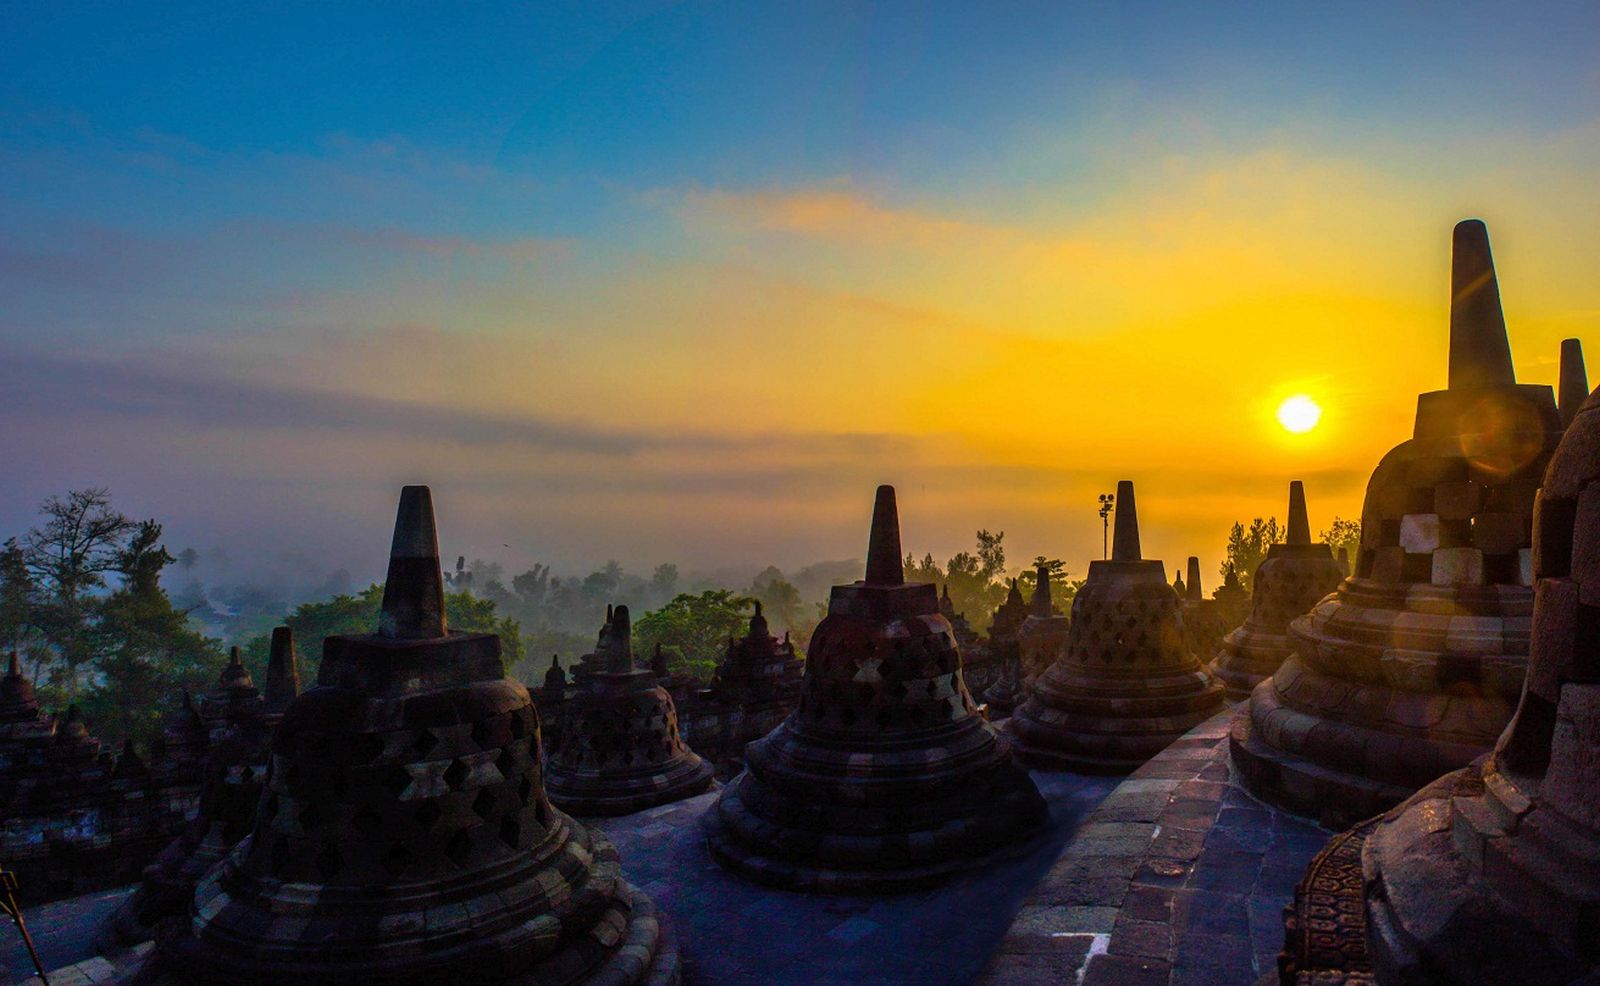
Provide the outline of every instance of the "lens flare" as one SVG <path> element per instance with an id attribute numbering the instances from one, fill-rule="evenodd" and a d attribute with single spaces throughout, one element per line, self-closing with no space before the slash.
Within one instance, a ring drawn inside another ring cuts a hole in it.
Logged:
<path id="1" fill-rule="evenodd" d="M 1318 404 L 1306 395 L 1296 395 L 1288 398 L 1279 406 L 1276 416 L 1280 424 L 1289 432 L 1299 434 L 1307 432 L 1316 427 L 1323 411 Z"/>

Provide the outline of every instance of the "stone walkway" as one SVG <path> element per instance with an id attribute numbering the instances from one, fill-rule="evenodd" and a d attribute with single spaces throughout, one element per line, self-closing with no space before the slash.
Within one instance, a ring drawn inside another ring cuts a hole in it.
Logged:
<path id="1" fill-rule="evenodd" d="M 833 897 L 781 892 L 743 882 L 717 867 L 706 850 L 699 820 L 716 796 L 710 794 L 628 817 L 594 822 L 618 844 L 627 877 L 651 895 L 672 920 L 685 961 L 686 982 L 708 986 L 953 986 L 972 983 L 998 945 L 1027 893 L 1054 861 L 1082 820 L 1116 786 L 1116 779 L 1035 773 L 1035 779 L 1051 807 L 1054 823 L 1047 838 L 1023 855 L 962 876 L 933 891 L 885 898 Z"/>
<path id="2" fill-rule="evenodd" d="M 25 911 L 25 918 L 36 947 L 47 970 L 53 970 L 91 958 L 95 954 L 91 942 L 100 925 L 132 893 L 132 887 L 98 892 L 36 906 Z M 33 974 L 31 962 L 14 924 L 0 915 L 0 981 L 9 983 Z"/>
<path id="3" fill-rule="evenodd" d="M 1031 892 L 979 982 L 993 986 L 1074 982 L 1087 986 L 1233 986 L 1275 975 L 1276 956 L 1283 943 L 1282 911 L 1311 858 L 1331 837 L 1327 830 L 1259 803 L 1231 782 L 1227 737 L 1230 709 L 1194 729 L 1124 781 L 1090 815 L 1070 845 Z"/>

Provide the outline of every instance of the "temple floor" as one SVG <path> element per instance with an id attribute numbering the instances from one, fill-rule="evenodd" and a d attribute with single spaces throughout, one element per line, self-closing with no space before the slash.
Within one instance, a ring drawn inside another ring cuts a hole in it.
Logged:
<path id="1" fill-rule="evenodd" d="M 1284 941 L 1282 911 L 1309 862 L 1333 834 L 1319 826 L 1256 801 L 1231 780 L 1227 738 L 1231 709 L 1196 727 L 1125 780 L 1093 810 L 1065 850 L 1029 894 L 979 981 L 987 986 L 1073 982 L 1086 986 L 1207 986 L 1276 982 L 1276 957 Z"/>
<path id="2" fill-rule="evenodd" d="M 1260 803 L 1229 781 L 1226 712 L 1200 725 L 1126 779 L 1034 772 L 1055 819 L 1047 840 L 1021 855 L 959 877 L 936 890 L 893 897 L 828 897 L 775 891 L 740 881 L 714 865 L 706 850 L 699 823 L 716 792 L 636 814 L 592 822 L 617 844 L 628 879 L 648 893 L 673 923 L 690 984 L 815 984 L 819 986 L 933 984 L 1248 984 L 1272 972 L 1283 940 L 1281 911 L 1307 864 L 1331 833 Z M 93 931 L 129 891 L 101 892 L 32 908 L 26 915 L 48 968 L 62 970 L 61 984 L 104 982 L 105 966 L 61 968 L 91 957 Z M 0 931 L 6 983 L 28 974 L 27 957 L 14 931 Z"/>

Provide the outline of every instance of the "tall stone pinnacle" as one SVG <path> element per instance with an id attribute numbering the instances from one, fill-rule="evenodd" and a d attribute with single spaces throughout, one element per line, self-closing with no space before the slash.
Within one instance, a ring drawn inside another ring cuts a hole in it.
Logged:
<path id="1" fill-rule="evenodd" d="M 1036 567 L 1036 584 L 1030 607 L 1031 615 L 1043 618 L 1049 618 L 1053 613 L 1053 605 L 1049 571 L 1047 565 L 1041 564 Z"/>
<path id="2" fill-rule="evenodd" d="M 292 630 L 289 626 L 278 626 L 272 630 L 271 647 L 263 697 L 267 708 L 274 711 L 282 711 L 299 694 L 301 687 L 301 678 Z"/>
<path id="3" fill-rule="evenodd" d="M 1200 562 L 1197 556 L 1188 556 L 1186 566 L 1185 599 L 1193 601 L 1203 601 L 1204 597 L 1201 582 Z"/>
<path id="4" fill-rule="evenodd" d="M 1569 425 L 1589 395 L 1585 364 L 1580 339 L 1570 338 L 1561 342 L 1558 394 L 1558 405 L 1561 421 L 1564 427 Z"/>
<path id="5" fill-rule="evenodd" d="M 1133 484 L 1131 480 L 1120 480 L 1115 495 L 1115 517 L 1112 556 L 1112 561 L 1138 561 L 1142 560 Z"/>
<path id="6" fill-rule="evenodd" d="M 1286 535 L 1286 543 L 1293 545 L 1307 545 L 1311 543 L 1307 510 L 1302 481 L 1296 480 L 1290 482 L 1288 517 Z"/>
<path id="7" fill-rule="evenodd" d="M 627 605 L 616 605 L 613 609 L 611 625 L 610 645 L 606 658 L 606 670 L 610 673 L 627 673 L 633 670 L 633 655 L 631 641 L 631 618 Z"/>
<path id="8" fill-rule="evenodd" d="M 20 676 L 21 672 L 18 656 L 16 651 L 12 650 L 9 655 L 8 670 L 7 674 L 11 676 Z"/>
<path id="9" fill-rule="evenodd" d="M 430 489 L 421 485 L 404 487 L 400 498 L 379 622 L 379 635 L 392 639 L 435 639 L 447 636 L 448 632 L 444 603 L 444 584 L 440 567 L 437 533 Z"/>
<path id="10" fill-rule="evenodd" d="M 894 486 L 882 485 L 877 488 L 864 581 L 869 584 L 892 586 L 901 585 L 904 581 L 897 507 Z"/>
<path id="11" fill-rule="evenodd" d="M 1453 236 L 1452 281 L 1448 383 L 1450 389 L 1476 390 L 1513 385 L 1515 377 L 1486 226 L 1481 220 L 1467 219 L 1455 225 Z"/>

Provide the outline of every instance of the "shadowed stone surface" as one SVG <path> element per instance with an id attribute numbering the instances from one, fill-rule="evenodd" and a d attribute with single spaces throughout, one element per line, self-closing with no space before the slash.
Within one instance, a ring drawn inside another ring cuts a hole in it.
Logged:
<path id="1" fill-rule="evenodd" d="M 716 861 L 748 879 L 784 888 L 832 893 L 893 892 L 929 887 L 959 871 L 988 863 L 997 852 L 1023 852 L 1048 820 L 1045 805 L 1027 774 L 1012 763 L 1009 746 L 979 714 L 962 678 L 961 656 L 932 584 L 904 584 L 898 556 L 899 540 L 893 488 L 878 488 L 865 581 L 833 588 L 828 615 L 812 635 L 799 707 L 771 735 L 748 746 L 746 770 L 730 783 L 707 818 L 708 845 Z"/>
<path id="2" fill-rule="evenodd" d="M 274 738 L 270 771 L 251 834 L 199 882 L 193 898 L 192 923 L 159 942 L 149 973 L 166 981 L 209 984 L 451 982 L 476 983 L 666 983 L 678 980 L 678 958 L 648 899 L 621 880 L 617 853 L 605 839 L 551 807 L 544 793 L 538 721 L 525 687 L 504 675 L 497 635 L 449 633 L 442 604 L 431 500 L 426 487 L 404 488 L 377 635 L 326 638 L 317 685 L 290 704 Z"/>
<path id="3" fill-rule="evenodd" d="M 1362 539 L 1355 575 L 1288 628 L 1294 652 L 1272 677 L 1258 686 L 1233 725 L 1233 756 L 1251 790 L 1265 799 L 1340 828 L 1387 809 L 1446 771 L 1462 767 L 1489 749 L 1513 712 L 1526 666 L 1533 609 L 1531 531 L 1535 491 L 1562 430 L 1550 387 L 1514 383 L 1483 224 L 1468 220 L 1456 228 L 1450 354 L 1450 389 L 1420 395 L 1413 437 L 1386 455 L 1371 477 L 1363 510 Z"/>
<path id="4" fill-rule="evenodd" d="M 1297 480 L 1291 486 L 1287 542 L 1270 545 L 1267 557 L 1257 569 L 1253 582 L 1251 613 L 1245 622 L 1226 635 L 1212 663 L 1212 670 L 1224 684 L 1229 700 L 1244 700 L 1263 679 L 1272 675 L 1293 650 L 1288 634 L 1289 622 L 1309 611 L 1319 600 L 1336 589 L 1343 576 L 1327 544 L 1311 544 L 1303 487 Z"/>
<path id="5" fill-rule="evenodd" d="M 1288 925 L 1286 983 L 1360 982 L 1367 971 L 1381 984 L 1482 983 L 1556 984 L 1600 979 L 1600 632 L 1600 398 L 1599 394 L 1586 401 L 1551 460 L 1535 509 L 1535 613 L 1529 669 L 1518 711 L 1489 756 L 1428 785 L 1400 807 L 1339 837 L 1307 879 Z M 1350 844 L 1360 846 L 1359 867 L 1348 860 Z M 1325 941 L 1338 942 L 1338 950 L 1317 947 Z M 1318 881 L 1323 873 L 1345 877 Z"/>
<path id="6" fill-rule="evenodd" d="M 1097 773 L 1125 773 L 1133 770 L 1190 729 L 1223 708 L 1222 689 L 1184 645 L 1181 605 L 1165 578 L 1161 562 L 1140 560 L 1139 533 L 1132 483 L 1118 483 L 1114 558 L 1090 563 L 1087 580 L 1075 596 L 1066 653 L 1034 682 L 1027 700 L 1006 723 L 1022 760 L 1034 767 Z"/>
<path id="7" fill-rule="evenodd" d="M 978 982 L 990 985 L 1076 983 L 1124 986 L 1143 983 L 1186 986 L 1246 985 L 1274 969 L 1281 941 L 1281 913 L 1305 864 L 1327 840 L 1327 831 L 1256 801 L 1231 783 L 1227 754 L 1227 713 L 1199 725 L 1127 778 L 1092 812 L 1046 874 L 1032 889 Z"/>
<path id="8" fill-rule="evenodd" d="M 551 802 L 564 810 L 586 816 L 626 814 L 704 792 L 713 782 L 711 766 L 687 747 L 680 734 L 675 703 L 652 670 L 636 668 L 632 651 L 630 615 L 627 606 L 616 606 L 604 639 L 606 664 L 591 673 L 565 704 L 561 732 L 547 759 L 545 783 Z"/>

